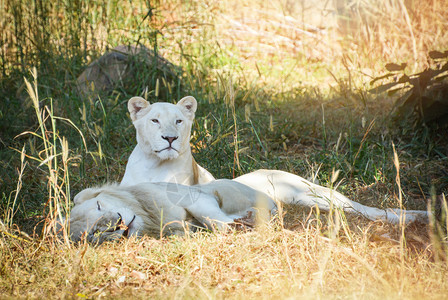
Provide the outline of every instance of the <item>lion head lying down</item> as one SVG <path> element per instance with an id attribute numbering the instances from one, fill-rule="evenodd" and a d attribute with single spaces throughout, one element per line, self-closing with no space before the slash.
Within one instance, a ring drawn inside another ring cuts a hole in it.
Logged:
<path id="1" fill-rule="evenodd" d="M 143 183 L 131 186 L 106 185 L 98 188 L 90 188 L 82 191 L 74 198 L 75 205 L 70 214 L 70 234 L 73 241 L 79 241 L 84 234 L 89 242 L 100 243 L 122 237 L 147 235 L 157 237 L 162 235 L 181 234 L 198 226 L 213 229 L 221 230 L 236 220 L 251 216 L 266 219 L 275 212 L 276 206 L 273 200 L 265 194 L 234 181 L 222 179 L 204 185 L 186 186 L 173 183 Z"/>

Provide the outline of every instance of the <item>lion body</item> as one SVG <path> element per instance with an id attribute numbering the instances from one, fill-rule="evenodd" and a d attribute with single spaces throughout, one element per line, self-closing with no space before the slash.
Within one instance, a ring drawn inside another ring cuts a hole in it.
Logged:
<path id="1" fill-rule="evenodd" d="M 137 130 L 137 138 L 138 144 L 131 156 L 126 169 L 126 173 L 121 184 L 130 185 L 142 182 L 177 182 L 189 185 L 211 182 L 215 179 L 209 172 L 197 164 L 192 157 L 189 142 L 191 126 L 197 106 L 197 101 L 193 97 L 189 96 L 179 101 L 177 105 L 166 103 L 158 103 L 151 105 L 140 97 L 136 103 L 133 97 L 129 102 L 128 106 L 132 119 Z M 371 220 L 381 220 L 393 223 L 397 223 L 401 220 L 408 222 L 419 220 L 423 222 L 428 222 L 428 213 L 424 211 L 415 211 L 395 209 L 384 210 L 366 206 L 351 200 L 335 190 L 320 186 L 292 173 L 276 170 L 258 170 L 233 179 L 235 181 L 243 184 L 268 195 L 277 201 L 284 203 L 289 203 L 311 207 L 315 205 L 326 212 L 332 208 L 341 209 L 347 212 L 360 214 Z M 154 155 L 152 149 L 143 137 L 148 136 L 154 136 L 156 140 L 161 133 L 151 135 L 151 130 L 142 128 L 140 123 L 147 122 L 155 115 L 162 115 L 167 116 L 163 123 L 172 124 L 181 114 L 185 115 L 189 122 L 183 129 L 179 155 L 175 157 L 158 155 Z M 136 107 L 141 106 L 148 110 L 139 111 Z M 151 111 L 147 108 L 152 106 L 158 108 Z M 144 117 L 138 116 L 139 112 Z"/>
<path id="2" fill-rule="evenodd" d="M 414 211 L 395 209 L 384 210 L 366 206 L 351 200 L 335 190 L 320 186 L 292 173 L 275 170 L 258 170 L 231 180 L 215 180 L 211 174 L 194 161 L 189 144 L 191 127 L 197 106 L 196 100 L 191 96 L 181 99 L 178 104 L 160 103 L 150 104 L 141 97 L 133 97 L 128 104 L 129 111 L 137 132 L 137 144 L 129 159 L 121 185 L 108 185 L 84 190 L 75 197 L 75 205 L 71 212 L 70 231 L 74 240 L 79 240 L 85 231 L 88 240 L 100 242 L 125 235 L 146 235 L 156 236 L 182 233 L 194 226 L 221 229 L 237 219 L 243 218 L 263 208 L 271 213 L 275 210 L 275 201 L 311 207 L 316 206 L 322 210 L 340 209 L 350 213 L 360 214 L 371 220 L 383 220 L 391 223 L 419 221 L 428 222 L 428 215 L 427 211 Z"/>
<path id="3" fill-rule="evenodd" d="M 131 186 L 107 185 L 96 188 L 91 188 L 81 191 L 75 198 L 75 203 L 70 216 L 70 233 L 74 241 L 79 241 L 85 232 L 88 241 L 101 243 L 106 240 L 111 240 L 122 236 L 141 235 L 149 235 L 155 237 L 171 234 L 183 234 L 186 230 L 190 230 L 196 226 L 221 230 L 237 219 L 252 215 L 257 216 L 262 215 L 264 219 L 268 219 L 267 215 L 274 214 L 276 210 L 276 205 L 270 197 L 245 185 L 231 180 L 221 179 L 202 185 L 188 186 L 172 183 L 142 183 Z"/>

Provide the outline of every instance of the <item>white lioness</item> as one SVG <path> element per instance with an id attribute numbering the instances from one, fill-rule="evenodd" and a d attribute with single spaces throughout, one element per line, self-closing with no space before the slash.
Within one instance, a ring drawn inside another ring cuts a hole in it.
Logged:
<path id="1" fill-rule="evenodd" d="M 164 102 L 151 104 L 141 97 L 134 97 L 129 100 L 128 107 L 131 118 L 136 129 L 137 145 L 131 154 L 127 164 L 125 173 L 120 185 L 133 185 L 143 182 L 172 182 L 189 185 L 211 182 L 215 178 L 207 171 L 196 163 L 192 155 L 190 145 L 191 128 L 197 107 L 197 103 L 194 97 L 189 96 L 180 100 L 176 105 Z"/>
<path id="2" fill-rule="evenodd" d="M 184 234 L 185 230 L 193 230 L 196 226 L 214 229 L 222 229 L 229 224 L 244 218 L 263 220 L 268 220 L 271 214 L 276 212 L 274 201 L 265 194 L 232 180 L 220 179 L 204 185 L 188 186 L 171 183 L 142 183 L 132 186 L 107 185 L 99 188 L 91 188 L 81 191 L 74 199 L 75 204 L 70 215 L 70 233 L 72 240 L 79 241 L 85 233 L 88 242 L 101 243 L 106 240 L 112 240 L 123 236 L 127 237 L 133 235 L 149 235 L 155 237 L 172 234 Z"/>
<path id="3" fill-rule="evenodd" d="M 128 108 L 132 119 L 137 131 L 137 145 L 130 157 L 121 185 L 131 185 L 143 182 L 176 182 L 190 185 L 209 182 L 215 179 L 210 173 L 196 163 L 192 157 L 189 143 L 191 126 L 197 106 L 197 101 L 193 97 L 189 96 L 179 101 L 177 105 L 166 103 L 156 103 L 151 105 L 140 96 L 129 99 Z M 405 222 L 411 222 L 417 219 L 426 223 L 428 218 L 427 211 L 410 211 L 395 209 L 382 210 L 377 208 L 366 206 L 351 200 L 338 192 L 315 184 L 299 176 L 286 172 L 274 170 L 258 170 L 233 179 L 284 203 L 293 203 L 306 206 L 317 206 L 322 210 L 328 210 L 332 207 L 342 209 L 347 212 L 360 214 L 371 220 L 379 219 L 393 223 L 399 222 L 401 216 Z"/>

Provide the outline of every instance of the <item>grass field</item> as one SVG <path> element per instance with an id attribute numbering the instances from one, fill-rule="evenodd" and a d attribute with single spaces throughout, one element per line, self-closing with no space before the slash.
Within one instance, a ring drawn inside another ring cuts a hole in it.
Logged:
<path id="1" fill-rule="evenodd" d="M 447 237 L 443 221 L 428 227 L 418 223 L 403 227 L 368 221 L 360 217 L 323 214 L 307 208 L 284 207 L 285 214 L 265 227 L 250 232 L 203 233 L 157 240 L 148 238 L 124 240 L 95 247 L 86 243 L 75 245 L 54 236 L 55 220 L 69 210 L 74 195 L 83 188 L 121 180 L 127 160 L 136 142 L 126 103 L 132 96 L 143 95 L 150 101 L 175 101 L 186 95 L 193 95 L 199 102 L 191 142 L 196 160 L 218 178 L 231 178 L 261 168 L 286 170 L 306 178 L 317 178 L 322 185 L 333 186 L 353 200 L 376 207 L 399 207 L 401 202 L 408 209 L 427 209 L 427 199 L 440 199 L 442 209 L 448 186 L 447 127 L 443 122 L 413 125 L 402 115 L 393 113 L 396 95 L 369 92 L 373 87 L 389 80 L 370 81 L 386 73 L 386 63 L 407 63 L 405 74 L 413 74 L 435 64 L 428 58 L 428 51 L 448 51 L 448 3 L 444 1 L 349 1 L 321 9 L 311 6 L 312 1 L 156 1 L 36 1 L 0 0 L 0 77 L 0 255 L 0 294 L 6 297 L 98 298 L 102 297 L 207 298 L 419 298 L 444 299 L 447 294 Z M 132 77 L 95 96 L 82 95 L 76 88 L 76 79 L 89 63 L 109 49 L 121 44 L 144 45 L 179 67 L 168 77 L 155 68 L 132 64 Z M 331 180 L 336 170 L 340 173 L 336 181 Z"/>

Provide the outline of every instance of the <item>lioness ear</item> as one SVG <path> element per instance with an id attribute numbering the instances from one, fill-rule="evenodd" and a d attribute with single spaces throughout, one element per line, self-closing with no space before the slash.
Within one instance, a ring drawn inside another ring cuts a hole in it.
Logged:
<path id="1" fill-rule="evenodd" d="M 138 119 L 140 117 L 139 112 L 144 109 L 151 105 L 145 99 L 141 97 L 132 97 L 128 102 L 128 110 L 130 114 L 132 121 L 134 121 Z"/>
<path id="2" fill-rule="evenodd" d="M 186 116 L 191 120 L 195 119 L 194 118 L 197 107 L 197 102 L 195 98 L 191 96 L 187 96 L 183 98 L 177 103 L 177 106 L 179 106 L 184 114 Z"/>
<path id="3" fill-rule="evenodd" d="M 101 190 L 97 188 L 88 188 L 84 190 L 83 190 L 76 195 L 74 199 L 74 201 L 75 205 L 80 204 L 87 200 L 89 200 L 98 196 L 101 192 Z"/>

